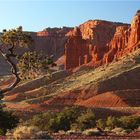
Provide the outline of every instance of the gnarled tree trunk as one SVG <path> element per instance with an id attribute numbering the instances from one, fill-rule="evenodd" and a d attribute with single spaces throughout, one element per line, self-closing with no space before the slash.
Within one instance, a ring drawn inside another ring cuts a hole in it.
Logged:
<path id="1" fill-rule="evenodd" d="M 15 65 L 12 59 L 13 58 L 17 57 L 16 56 L 13 51 L 14 47 L 14 44 L 12 47 L 8 49 L 9 53 L 4 53 L 1 48 L 0 51 L 2 55 L 9 64 L 11 67 L 11 71 L 14 76 L 15 76 L 15 80 L 14 83 L 13 83 L 9 86 L 5 88 L 0 90 L 0 95 L 4 93 L 13 89 L 20 81 L 20 77 L 19 77 L 17 69 L 16 64 Z"/>

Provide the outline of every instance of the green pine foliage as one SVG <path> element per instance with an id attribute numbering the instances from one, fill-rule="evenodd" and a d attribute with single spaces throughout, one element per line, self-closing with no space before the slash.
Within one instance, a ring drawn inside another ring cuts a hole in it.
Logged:
<path id="1" fill-rule="evenodd" d="M 8 30 L 4 29 L 3 32 L 2 36 L 0 38 L 1 43 L 5 45 L 5 47 L 11 46 L 12 48 L 12 46 L 17 47 L 29 47 L 30 43 L 31 45 L 33 41 L 30 35 L 31 34 L 29 34 L 25 32 L 23 32 L 22 27 L 23 26 L 19 26 L 19 27 L 14 29 Z"/>
<path id="2" fill-rule="evenodd" d="M 105 120 L 101 119 L 98 119 L 96 122 L 96 126 L 99 128 L 104 129 L 106 127 L 106 123 Z"/>
<path id="3" fill-rule="evenodd" d="M 95 126 L 95 115 L 93 111 L 92 110 L 88 110 L 85 112 L 81 113 L 79 117 L 76 119 L 75 123 L 71 125 L 71 129 L 83 130 L 86 129 L 91 128 Z"/>
<path id="4" fill-rule="evenodd" d="M 118 123 L 118 119 L 117 118 L 113 116 L 109 116 L 106 121 L 106 127 L 110 128 L 111 129 L 115 128 L 115 125 L 116 127 Z"/>
<path id="5" fill-rule="evenodd" d="M 23 56 L 18 56 L 17 59 L 18 59 L 18 63 L 17 66 L 20 74 L 20 78 L 23 80 L 33 79 L 37 77 L 39 74 L 40 76 L 42 72 L 48 72 L 48 70 L 51 64 L 53 64 L 53 60 L 52 59 L 48 57 L 43 55 L 42 53 L 38 53 L 34 51 L 35 52 L 27 52 L 22 55 Z"/>
<path id="6" fill-rule="evenodd" d="M 119 127 L 121 127 L 125 129 L 133 129 L 131 130 L 136 129 L 139 125 L 140 127 L 140 116 L 135 117 L 129 116 L 122 116 L 124 117 L 120 117 L 118 120 L 119 123 L 118 124 Z"/>

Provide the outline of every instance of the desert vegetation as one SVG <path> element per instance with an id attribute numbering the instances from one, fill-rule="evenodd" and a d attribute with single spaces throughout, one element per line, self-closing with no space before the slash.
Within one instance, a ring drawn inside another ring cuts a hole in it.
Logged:
<path id="1" fill-rule="evenodd" d="M 0 38 L 0 44 L 1 42 L 0 49 L 0 53 L 1 53 L 3 57 L 6 61 L 11 67 L 11 72 L 14 77 L 15 77 L 15 81 L 14 82 L 11 86 L 7 87 L 4 89 L 0 90 L 0 94 L 2 94 L 13 89 L 20 81 L 21 80 L 19 76 L 17 67 L 15 62 L 18 55 L 16 52 L 16 49 L 18 49 L 18 47 L 22 47 L 24 48 L 29 46 L 32 42 L 33 41 L 30 35 L 24 32 L 23 31 L 21 26 L 15 29 L 8 30 L 8 31 L 4 29 L 2 34 Z"/>
<path id="2" fill-rule="evenodd" d="M 28 51 L 30 52 L 25 52 L 22 56 L 18 56 L 17 59 L 18 60 L 17 67 L 19 72 L 20 78 L 23 80 L 21 81 L 25 80 L 24 81 L 33 79 L 37 78 L 37 77 L 47 73 L 49 73 L 48 69 L 49 69 L 50 66 L 54 64 L 52 58 L 42 54 L 43 53 L 32 52 Z M 50 74 L 51 76 L 51 73 Z"/>
<path id="3" fill-rule="evenodd" d="M 19 54 L 17 50 L 21 47 L 25 48 L 30 46 L 33 41 L 30 35 L 22 30 L 22 26 L 18 27 L 19 28 L 8 30 L 3 30 L 3 32 L 0 38 L 0 52 L 6 61 L 11 67 L 11 73 L 14 77 L 15 81 L 9 86 L 6 87 L 2 89 L 0 89 L 0 98 L 1 100 L 6 92 L 11 90 L 17 86 L 21 80 L 26 80 L 30 78 L 31 79 L 35 78 L 35 74 L 36 75 L 41 72 L 42 69 L 47 69 L 48 71 L 48 65 L 54 64 L 53 63 L 52 59 L 42 55 L 35 52 L 26 52 L 23 54 Z M 7 132 L 8 129 L 10 129 L 14 128 L 17 124 L 19 119 L 11 113 L 3 110 L 3 106 L 4 105 L 0 104 L 0 134 L 3 135 Z"/>
<path id="4" fill-rule="evenodd" d="M 22 138 L 30 138 L 41 137 L 42 135 L 48 137 L 48 135 L 53 136 L 54 134 L 61 135 L 66 135 L 77 134 L 89 136 L 97 136 L 113 134 L 116 135 L 126 135 L 130 133 L 139 131 L 140 121 L 140 116 L 126 116 L 116 117 L 110 116 L 105 119 L 97 118 L 94 113 L 94 111 L 88 108 L 82 109 L 81 108 L 77 106 L 72 106 L 74 107 L 68 107 L 64 108 L 61 112 L 55 113 L 49 112 L 33 116 L 31 119 L 23 122 L 19 123 L 18 127 L 17 127 L 10 132 L 7 133 L 7 135 L 11 135 L 15 138 L 19 137 Z M 22 129 L 22 133 L 19 134 L 19 133 Z"/>
<path id="5" fill-rule="evenodd" d="M 21 26 L 15 29 L 9 30 L 3 30 L 3 32 L 0 38 L 0 53 L 1 53 L 3 57 L 11 67 L 11 72 L 14 77 L 15 77 L 15 81 L 9 86 L 3 89 L 0 89 L 0 98 L 1 100 L 6 92 L 11 90 L 20 82 L 20 78 L 18 72 L 17 66 L 16 65 L 15 60 L 17 56 L 15 49 L 20 46 L 21 47 L 27 47 L 32 41 L 31 36 L 26 33 L 22 31 L 22 27 Z M 10 113 L 3 110 L 3 106 L 1 103 L 0 108 L 0 132 L 1 134 L 5 134 L 8 129 L 11 129 L 17 125 L 18 121 L 18 119 Z"/>
<path id="6" fill-rule="evenodd" d="M 17 126 L 17 125 L 19 122 L 19 118 L 14 115 L 10 112 L 5 111 L 2 109 L 2 105 L 1 104 L 0 111 L 0 135 L 5 135 L 7 131 L 8 130 L 12 129 Z"/>

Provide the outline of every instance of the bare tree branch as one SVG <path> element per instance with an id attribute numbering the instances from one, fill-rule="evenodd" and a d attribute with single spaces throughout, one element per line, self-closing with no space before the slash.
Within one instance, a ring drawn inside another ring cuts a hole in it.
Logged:
<path id="1" fill-rule="evenodd" d="M 13 89 L 20 81 L 20 77 L 19 77 L 17 69 L 16 64 L 14 64 L 14 63 L 11 59 L 11 57 L 15 57 L 16 56 L 13 51 L 14 47 L 13 46 L 9 49 L 8 49 L 10 53 L 11 54 L 5 54 L 2 50 L 1 48 L 0 51 L 2 55 L 12 68 L 11 71 L 14 76 L 15 76 L 15 80 L 13 84 L 8 87 L 4 89 L 0 90 L 0 94 L 2 94 Z"/>

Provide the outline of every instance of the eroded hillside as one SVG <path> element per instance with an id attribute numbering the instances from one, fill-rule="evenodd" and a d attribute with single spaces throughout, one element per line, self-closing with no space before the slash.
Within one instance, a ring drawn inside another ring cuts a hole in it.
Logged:
<path id="1" fill-rule="evenodd" d="M 140 49 L 133 52 L 117 61 L 97 68 L 96 69 L 88 67 L 83 68 L 75 73 L 71 75 L 63 75 L 63 78 L 60 78 L 59 72 L 58 73 L 59 76 L 57 81 L 56 77 L 52 80 L 47 81 L 45 76 L 32 81 L 27 82 L 20 85 L 11 91 L 6 94 L 4 100 L 9 108 L 33 108 L 39 107 L 47 105 L 52 106 L 57 106 L 76 105 L 94 107 L 140 107 L 140 85 L 139 87 L 140 79 Z M 65 72 L 60 72 L 61 74 Z"/>

